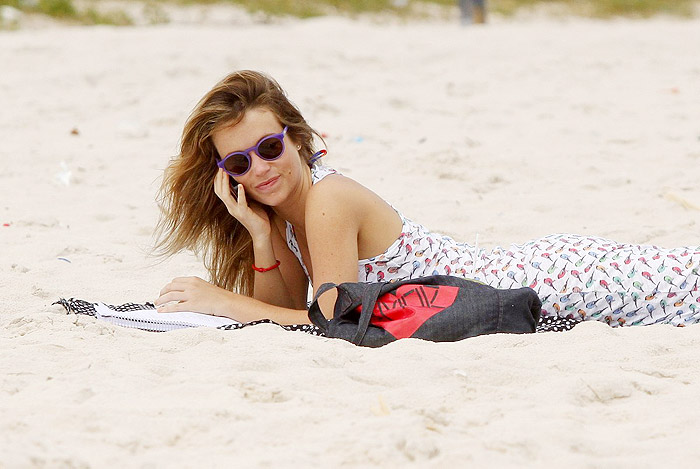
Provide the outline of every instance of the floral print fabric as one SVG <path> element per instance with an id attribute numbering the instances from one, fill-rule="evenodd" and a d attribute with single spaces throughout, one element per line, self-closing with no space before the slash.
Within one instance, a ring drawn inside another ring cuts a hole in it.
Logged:
<path id="1" fill-rule="evenodd" d="M 667 249 L 646 245 L 624 244 L 598 237 L 569 234 L 555 234 L 525 243 L 486 251 L 435 233 L 399 214 L 403 223 L 402 234 L 383 254 L 358 261 L 358 282 L 394 281 L 431 275 L 454 275 L 478 280 L 497 288 L 532 287 L 542 299 L 542 316 L 603 321 L 613 326 L 667 323 L 680 326 L 700 322 L 700 246 Z M 287 241 L 290 249 L 297 255 L 306 273 L 291 225 L 287 223 Z M 314 183 L 335 171 L 329 168 L 322 167 L 312 170 Z"/>

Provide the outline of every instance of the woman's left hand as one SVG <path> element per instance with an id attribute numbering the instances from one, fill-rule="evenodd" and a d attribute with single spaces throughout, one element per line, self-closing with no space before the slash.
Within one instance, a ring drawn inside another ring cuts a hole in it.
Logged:
<path id="1" fill-rule="evenodd" d="M 187 311 L 219 316 L 232 317 L 232 307 L 236 294 L 212 284 L 198 277 L 179 277 L 174 279 L 161 290 L 159 298 L 154 301 L 158 312 L 180 312 Z"/>

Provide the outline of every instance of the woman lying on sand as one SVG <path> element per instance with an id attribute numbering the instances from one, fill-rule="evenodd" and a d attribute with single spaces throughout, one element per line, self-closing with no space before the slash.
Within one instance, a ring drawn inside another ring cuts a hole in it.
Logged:
<path id="1" fill-rule="evenodd" d="M 193 311 L 232 318 L 242 323 L 265 318 L 284 324 L 309 324 L 306 307 L 308 282 L 316 289 L 324 283 L 389 281 L 438 274 L 473 278 L 499 288 L 531 286 L 543 300 L 542 315 L 602 320 L 613 326 L 662 323 L 682 325 L 700 322 L 700 247 L 665 249 L 649 246 L 622 244 L 596 237 L 560 234 L 489 252 L 430 231 L 397 212 L 391 205 L 358 183 L 315 161 L 322 152 L 314 153 L 314 131 L 272 78 L 258 72 L 242 71 L 229 75 L 204 96 L 189 118 L 184 129 L 180 153 L 167 168 L 161 190 L 163 213 L 159 226 L 161 252 L 169 255 L 188 248 L 203 256 L 213 284 L 196 277 L 177 278 L 163 288 L 156 303 L 160 312 Z M 325 316 L 331 318 L 336 293 L 332 289 L 318 301 Z"/>

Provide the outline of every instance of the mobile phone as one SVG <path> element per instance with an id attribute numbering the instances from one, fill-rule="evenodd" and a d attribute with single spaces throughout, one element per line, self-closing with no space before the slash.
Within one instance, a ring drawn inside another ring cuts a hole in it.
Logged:
<path id="1" fill-rule="evenodd" d="M 229 180 L 231 192 L 233 196 L 236 201 L 238 200 L 238 184 L 234 179 L 230 177 Z"/>

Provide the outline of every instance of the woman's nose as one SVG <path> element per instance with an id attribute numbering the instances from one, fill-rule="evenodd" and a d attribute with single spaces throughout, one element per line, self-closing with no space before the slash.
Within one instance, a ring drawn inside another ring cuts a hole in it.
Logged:
<path id="1" fill-rule="evenodd" d="M 251 160 L 251 172 L 254 174 L 265 174 L 269 170 L 270 166 L 270 162 L 262 158 L 252 150 L 249 155 Z"/>

